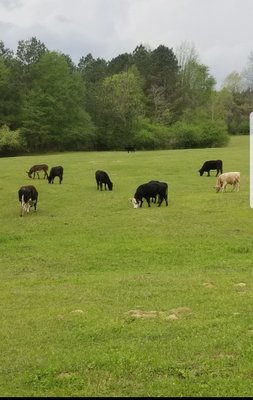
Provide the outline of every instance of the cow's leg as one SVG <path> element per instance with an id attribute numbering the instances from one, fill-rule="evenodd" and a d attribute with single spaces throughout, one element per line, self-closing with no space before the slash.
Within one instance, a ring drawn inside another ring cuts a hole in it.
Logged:
<path id="1" fill-rule="evenodd" d="M 146 200 L 148 204 L 148 207 L 150 207 L 150 198 L 148 197 L 146 197 Z"/>
<path id="2" fill-rule="evenodd" d="M 218 176 L 219 170 L 220 169 L 217 169 L 216 178 Z"/>
<path id="3" fill-rule="evenodd" d="M 22 217 L 24 215 L 25 207 L 24 195 L 22 195 L 21 202 L 20 216 Z"/>
<path id="4" fill-rule="evenodd" d="M 208 176 L 210 176 L 210 170 L 206 171 L 208 172 Z"/>
<path id="5" fill-rule="evenodd" d="M 99 183 L 100 191 L 102 191 L 102 182 L 100 181 Z"/>
<path id="6" fill-rule="evenodd" d="M 166 206 L 168 206 L 168 199 L 166 194 L 163 199 L 165 200 Z M 162 203 L 162 202 L 161 201 L 161 203 Z"/>

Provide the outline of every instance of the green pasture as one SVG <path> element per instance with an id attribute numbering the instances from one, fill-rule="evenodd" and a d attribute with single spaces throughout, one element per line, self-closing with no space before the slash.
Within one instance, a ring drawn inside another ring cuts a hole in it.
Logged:
<path id="1" fill-rule="evenodd" d="M 0 396 L 5 397 L 116 397 L 251 397 L 253 392 L 253 211 L 250 207 L 249 174 L 249 137 L 232 137 L 228 147 L 188 150 L 138 151 L 134 153 L 120 152 L 86 152 L 0 158 L 0 308 L 0 355 Z M 223 159 L 224 172 L 241 171 L 241 187 L 239 193 L 231 192 L 231 185 L 227 189 L 227 193 L 215 193 L 215 170 L 210 177 L 199 175 L 198 170 L 206 159 Z M 134 195 L 137 186 L 153 179 L 167 182 L 169 186 L 169 206 L 152 204 L 149 209 L 145 200 L 142 208 L 134 209 L 129 199 Z M 53 185 L 42 179 L 29 179 L 26 173 L 31 165 L 48 162 L 49 167 L 61 165 L 65 168 L 61 186 L 56 178 Z M 20 186 L 33 183 L 39 192 L 38 209 L 21 218 L 17 192 Z M 98 169 L 106 170 L 114 184 L 113 191 L 97 191 L 94 172 Z"/>

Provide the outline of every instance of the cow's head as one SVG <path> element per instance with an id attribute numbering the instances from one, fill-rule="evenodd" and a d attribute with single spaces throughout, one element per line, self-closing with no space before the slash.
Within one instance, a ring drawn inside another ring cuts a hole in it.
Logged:
<path id="1" fill-rule="evenodd" d="M 112 182 L 108 182 L 108 187 L 111 192 L 113 188 L 113 183 Z"/>
<path id="2" fill-rule="evenodd" d="M 202 176 L 204 172 L 201 168 L 198 172 L 200 173 L 200 176 Z"/>
<path id="3" fill-rule="evenodd" d="M 137 198 L 130 198 L 130 202 L 132 203 L 134 208 L 138 208 L 139 206 L 139 202 L 135 199 Z"/>
<path id="4" fill-rule="evenodd" d="M 32 173 L 30 171 L 26 171 L 26 173 L 27 173 L 29 178 L 32 178 Z"/>

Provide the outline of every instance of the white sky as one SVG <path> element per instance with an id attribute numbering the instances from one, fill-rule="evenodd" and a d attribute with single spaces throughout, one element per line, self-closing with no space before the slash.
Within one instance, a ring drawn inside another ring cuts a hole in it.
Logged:
<path id="1" fill-rule="evenodd" d="M 100 57 L 109 60 L 125 52 L 130 53 L 140 44 L 146 45 L 152 50 L 161 44 L 176 50 L 184 41 L 195 46 L 200 62 L 208 66 L 210 74 L 216 79 L 218 89 L 228 74 L 234 71 L 241 73 L 247 65 L 249 56 L 253 49 L 253 0 L 0 0 L 0 39 L 6 47 L 15 52 L 19 40 L 27 40 L 34 36 L 46 45 L 49 50 L 55 50 L 69 55 L 76 65 L 81 57 L 91 53 L 94 58 Z"/>

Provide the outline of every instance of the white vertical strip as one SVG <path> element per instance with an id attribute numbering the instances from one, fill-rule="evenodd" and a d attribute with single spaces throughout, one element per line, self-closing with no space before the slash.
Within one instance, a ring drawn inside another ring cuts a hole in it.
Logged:
<path id="1" fill-rule="evenodd" d="M 250 207 L 253 208 L 253 112 L 251 112 L 250 115 Z"/>

